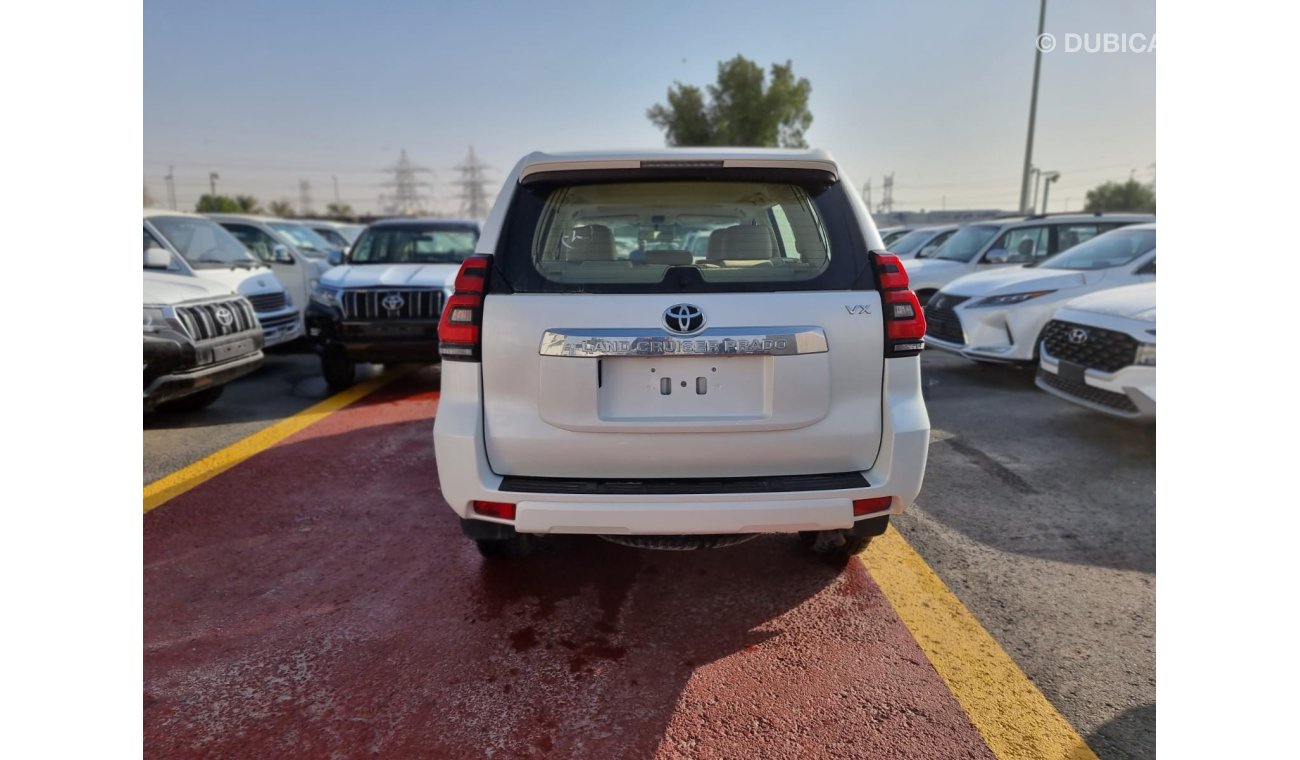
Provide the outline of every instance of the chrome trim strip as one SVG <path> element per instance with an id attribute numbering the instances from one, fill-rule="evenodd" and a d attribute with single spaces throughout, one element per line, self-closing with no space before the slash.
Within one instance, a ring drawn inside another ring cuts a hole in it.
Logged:
<path id="1" fill-rule="evenodd" d="M 623 356 L 655 357 L 737 355 L 767 355 L 780 356 L 828 352 L 827 338 L 822 328 L 810 326 L 777 327 L 710 328 L 690 336 L 677 336 L 651 328 L 611 329 L 549 329 L 543 333 L 538 354 L 545 356 L 588 358 Z"/>

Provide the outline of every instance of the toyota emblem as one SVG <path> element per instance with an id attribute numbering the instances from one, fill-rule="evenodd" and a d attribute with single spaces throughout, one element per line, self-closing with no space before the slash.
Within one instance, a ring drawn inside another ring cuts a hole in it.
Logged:
<path id="1" fill-rule="evenodd" d="M 671 306 L 664 311 L 663 320 L 668 331 L 683 334 L 696 333 L 704 327 L 705 319 L 702 311 L 698 306 L 683 303 Z"/>
<path id="2" fill-rule="evenodd" d="M 382 300 L 382 304 L 385 309 L 389 311 L 398 311 L 404 305 L 405 300 L 401 294 L 397 293 L 388 293 Z"/>
<path id="3" fill-rule="evenodd" d="M 224 306 L 217 306 L 214 313 L 214 317 L 219 324 L 224 327 L 230 327 L 234 320 L 234 314 L 230 309 Z"/>
<path id="4" fill-rule="evenodd" d="M 1087 342 L 1089 338 L 1089 334 L 1087 330 L 1080 328 L 1074 328 L 1069 331 L 1068 336 L 1068 341 L 1072 344 L 1077 345 L 1081 345 Z"/>

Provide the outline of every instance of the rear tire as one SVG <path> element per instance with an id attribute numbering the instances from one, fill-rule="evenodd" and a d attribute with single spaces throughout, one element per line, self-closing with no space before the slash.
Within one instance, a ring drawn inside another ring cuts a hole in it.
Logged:
<path id="1" fill-rule="evenodd" d="M 194 412 L 206 408 L 216 401 L 222 394 L 225 387 L 220 385 L 207 388 L 199 392 L 160 404 L 157 408 L 159 411 L 171 413 L 182 412 Z"/>
<path id="2" fill-rule="evenodd" d="M 356 365 L 341 349 L 331 348 L 321 354 L 321 370 L 328 389 L 332 392 L 336 392 L 346 389 L 355 383 Z"/>
<path id="3" fill-rule="evenodd" d="M 515 559 L 525 557 L 532 553 L 534 546 L 534 540 L 527 534 L 517 534 L 511 538 L 501 539 L 475 539 L 475 543 L 480 554 L 486 559 Z"/>

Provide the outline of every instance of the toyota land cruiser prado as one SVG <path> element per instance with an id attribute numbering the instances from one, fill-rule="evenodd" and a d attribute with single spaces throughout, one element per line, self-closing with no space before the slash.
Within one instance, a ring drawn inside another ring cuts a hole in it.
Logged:
<path id="1" fill-rule="evenodd" d="M 530 154 L 508 176 L 473 255 L 462 264 L 439 324 L 442 384 L 433 437 L 442 494 L 484 556 L 523 555 L 538 535 L 583 533 L 638 547 L 683 549 L 731 544 L 767 532 L 800 533 L 815 551 L 843 554 L 859 550 L 919 493 L 928 451 L 929 422 L 921 392 L 919 359 L 926 322 L 903 268 L 885 249 L 868 212 L 831 157 L 823 151 L 691 149 L 626 153 Z M 685 243 L 707 237 L 705 257 L 697 260 Z"/>

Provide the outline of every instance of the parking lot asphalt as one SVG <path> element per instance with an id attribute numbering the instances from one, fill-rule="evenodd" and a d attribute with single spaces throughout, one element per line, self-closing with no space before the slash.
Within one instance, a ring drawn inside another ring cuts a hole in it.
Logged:
<path id="1" fill-rule="evenodd" d="M 842 571 L 803 555 L 790 537 L 766 537 L 727 550 L 660 554 L 614 546 L 593 538 L 562 538 L 522 564 L 483 564 L 438 496 L 429 427 L 436 412 L 437 369 L 427 368 L 401 377 L 145 513 L 145 744 L 147 755 L 414 755 L 456 757 L 991 757 L 1034 756 L 1036 723 L 998 714 L 989 672 L 935 643 L 946 635 L 990 638 L 1102 758 L 1154 757 L 1154 430 L 1099 417 L 1033 389 L 1027 373 L 930 353 L 922 361 L 934 437 L 924 490 L 890 534 Z M 311 356 L 283 356 L 235 386 L 209 410 L 180 419 L 145 417 L 146 483 L 320 402 L 325 395 Z M 940 605 L 945 583 L 972 623 L 946 632 L 918 628 L 917 615 Z M 911 547 L 934 586 L 906 586 L 893 576 L 894 561 Z M 1088 757 L 1079 745 L 1059 756 Z"/>

